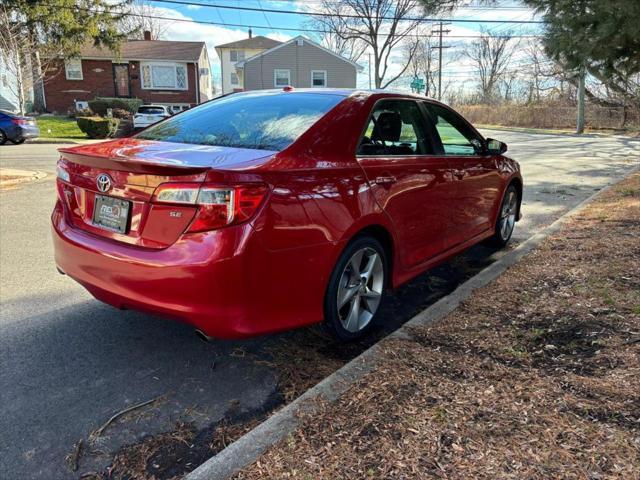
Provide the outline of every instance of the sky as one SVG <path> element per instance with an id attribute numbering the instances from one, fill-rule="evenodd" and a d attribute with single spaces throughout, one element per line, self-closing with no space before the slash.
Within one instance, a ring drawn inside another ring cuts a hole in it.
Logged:
<path id="1" fill-rule="evenodd" d="M 163 40 L 206 41 L 210 57 L 214 83 L 219 92 L 220 78 L 220 63 L 215 50 L 215 46 L 248 37 L 248 28 L 236 25 L 252 25 L 253 35 L 263 35 L 283 42 L 300 34 L 317 40 L 312 32 L 305 32 L 310 17 L 307 12 L 319 9 L 319 0 L 187 0 L 204 6 L 151 1 L 145 2 L 153 7 L 154 15 L 176 19 L 212 22 L 216 25 L 176 21 L 161 21 L 166 23 Z M 450 47 L 443 50 L 443 81 L 453 85 L 472 87 L 475 81 L 474 68 L 464 53 L 474 39 L 465 36 L 478 36 L 483 29 L 498 34 L 510 32 L 519 35 L 535 35 L 540 33 L 540 24 L 481 23 L 481 20 L 539 20 L 531 10 L 514 0 L 499 0 L 490 8 L 486 6 L 479 7 L 475 0 L 468 0 L 467 5 L 443 17 L 454 20 L 444 28 L 450 31 L 444 36 L 443 45 Z M 358 88 L 368 88 L 369 82 L 367 58 L 366 54 L 357 61 L 363 68 L 357 79 Z M 390 56 L 390 75 L 402 69 L 402 53 L 399 49 Z M 296 13 L 255 12 L 220 7 L 247 7 L 280 10 Z M 408 90 L 411 78 L 408 74 L 393 84 L 393 89 Z M 516 66 L 524 61 L 522 49 L 518 49 L 513 60 Z M 462 19 L 474 20 L 469 23 L 455 21 Z M 425 24 L 424 29 L 428 32 L 431 25 Z M 219 7 L 208 7 L 203 4 L 213 4 Z M 528 39 L 519 39 L 524 44 Z"/>

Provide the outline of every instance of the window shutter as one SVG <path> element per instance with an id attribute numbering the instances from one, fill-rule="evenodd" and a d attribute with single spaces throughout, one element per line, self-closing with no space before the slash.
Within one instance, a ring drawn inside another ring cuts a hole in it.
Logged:
<path id="1" fill-rule="evenodd" d="M 177 65 L 176 68 L 176 88 L 181 89 L 187 89 L 187 85 L 186 70 L 185 66 L 181 65 Z"/>
<path id="2" fill-rule="evenodd" d="M 142 84 L 143 88 L 151 88 L 151 80 L 150 65 L 143 65 L 142 68 Z"/>

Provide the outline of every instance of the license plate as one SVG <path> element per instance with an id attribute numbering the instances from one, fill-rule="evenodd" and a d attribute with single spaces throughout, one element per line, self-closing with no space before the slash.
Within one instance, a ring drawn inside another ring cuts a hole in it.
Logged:
<path id="1" fill-rule="evenodd" d="M 96 194 L 95 198 L 93 219 L 93 223 L 100 227 L 120 233 L 126 233 L 129 215 L 130 202 L 116 198 Z"/>

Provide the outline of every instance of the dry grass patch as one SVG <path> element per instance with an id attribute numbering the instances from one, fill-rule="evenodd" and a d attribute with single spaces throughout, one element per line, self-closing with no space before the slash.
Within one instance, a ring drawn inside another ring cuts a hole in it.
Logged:
<path id="1" fill-rule="evenodd" d="M 384 340 L 383 366 L 370 373 L 333 404 L 324 404 L 320 413 L 304 417 L 299 429 L 238 475 L 238 479 L 288 478 L 303 479 L 408 478 L 603 479 L 607 478 L 640 479 L 640 197 L 640 175 L 635 175 L 600 197 L 520 263 L 466 301 L 463 306 L 435 325 L 414 330 L 412 340 Z"/>

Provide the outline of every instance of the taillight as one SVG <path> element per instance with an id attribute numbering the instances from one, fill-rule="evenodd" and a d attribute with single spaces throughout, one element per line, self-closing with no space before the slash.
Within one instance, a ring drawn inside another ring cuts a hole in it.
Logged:
<path id="1" fill-rule="evenodd" d="M 241 223 L 251 218 L 258 208 L 267 194 L 268 188 L 261 184 L 249 184 L 233 186 L 205 185 L 182 183 L 167 183 L 157 187 L 152 199 L 152 203 L 175 204 L 190 204 L 198 207 L 198 211 L 187 232 L 199 232 L 211 230 L 230 225 Z"/>
<path id="2" fill-rule="evenodd" d="M 25 125 L 29 123 L 30 122 L 26 119 L 18 118 L 12 118 L 11 120 L 14 124 L 21 125 Z"/>

